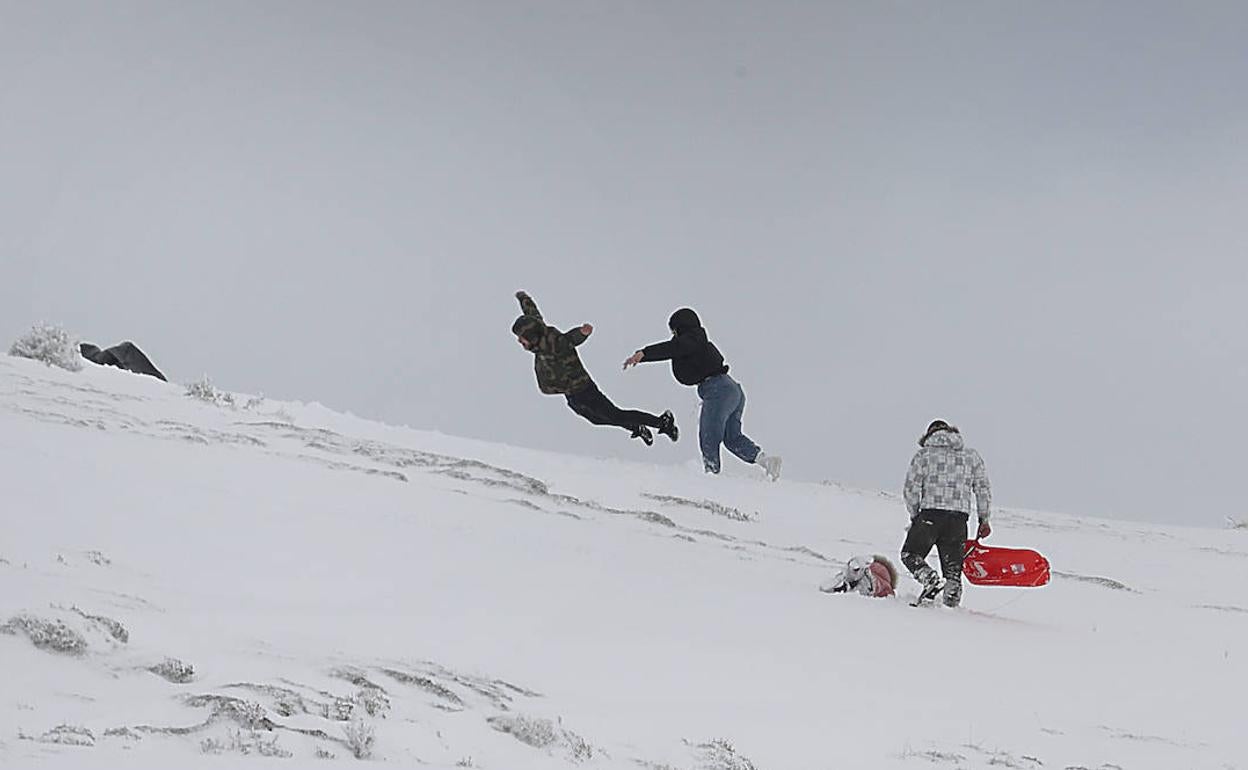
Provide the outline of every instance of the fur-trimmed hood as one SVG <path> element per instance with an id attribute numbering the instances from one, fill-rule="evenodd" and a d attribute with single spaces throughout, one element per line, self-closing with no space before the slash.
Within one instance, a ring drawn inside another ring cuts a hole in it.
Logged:
<path id="1" fill-rule="evenodd" d="M 954 428 L 951 427 L 947 429 L 941 429 L 926 436 L 920 440 L 920 446 L 925 447 L 946 447 L 955 450 L 962 450 L 965 446 L 965 442 L 961 434 Z"/>

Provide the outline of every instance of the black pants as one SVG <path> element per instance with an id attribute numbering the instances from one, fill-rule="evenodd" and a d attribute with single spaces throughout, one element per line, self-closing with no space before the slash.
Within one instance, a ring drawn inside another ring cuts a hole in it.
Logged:
<path id="1" fill-rule="evenodd" d="M 659 417 L 642 411 L 620 409 L 595 386 L 592 382 L 589 386 L 579 391 L 565 395 L 569 407 L 576 413 L 595 425 L 604 425 L 617 426 L 633 431 L 642 424 L 657 429 L 662 424 Z"/>
<path id="2" fill-rule="evenodd" d="M 926 559 L 934 544 L 938 550 L 943 578 L 957 581 L 960 585 L 968 528 L 968 514 L 962 512 L 928 509 L 921 511 L 912 521 L 901 552 L 902 562 L 919 581 L 924 582 L 925 574 L 931 571 Z"/>

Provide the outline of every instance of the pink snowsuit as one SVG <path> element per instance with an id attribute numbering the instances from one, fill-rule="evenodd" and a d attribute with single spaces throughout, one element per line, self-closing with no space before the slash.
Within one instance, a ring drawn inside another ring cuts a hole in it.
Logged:
<path id="1" fill-rule="evenodd" d="M 885 597 L 894 595 L 894 589 L 889 571 L 883 563 L 877 560 L 873 560 L 868 567 L 872 577 L 873 593 L 873 597 Z"/>

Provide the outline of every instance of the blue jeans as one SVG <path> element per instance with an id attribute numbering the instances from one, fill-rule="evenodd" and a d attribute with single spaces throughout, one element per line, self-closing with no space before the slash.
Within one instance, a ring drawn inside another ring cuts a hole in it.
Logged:
<path id="1" fill-rule="evenodd" d="M 748 463 L 754 463 L 760 451 L 759 447 L 742 433 L 742 418 L 745 405 L 745 395 L 741 386 L 726 373 L 709 377 L 697 386 L 697 391 L 702 403 L 699 427 L 699 440 L 705 468 L 708 472 L 716 473 L 720 471 L 720 447 L 721 443 L 733 454 Z"/>

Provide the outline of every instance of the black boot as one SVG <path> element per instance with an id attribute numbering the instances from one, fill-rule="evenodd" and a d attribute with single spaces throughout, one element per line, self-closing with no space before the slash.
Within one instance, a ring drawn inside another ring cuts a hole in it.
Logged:
<path id="1" fill-rule="evenodd" d="M 634 429 L 631 436 L 633 438 L 641 438 L 644 443 L 648 446 L 652 445 L 654 441 L 654 438 L 652 433 L 648 427 L 644 425 L 637 425 Z"/>
<path id="2" fill-rule="evenodd" d="M 675 423 L 673 414 L 669 409 L 660 416 L 661 425 L 657 428 L 659 433 L 668 437 L 673 442 L 677 442 L 679 435 L 679 430 Z"/>
<path id="3" fill-rule="evenodd" d="M 920 606 L 931 603 L 934 598 L 940 593 L 943 587 L 943 583 L 938 573 L 931 569 L 930 566 L 924 565 L 924 568 L 915 573 L 915 578 L 920 582 L 922 589 L 920 593 L 911 604 L 911 606 Z"/>

